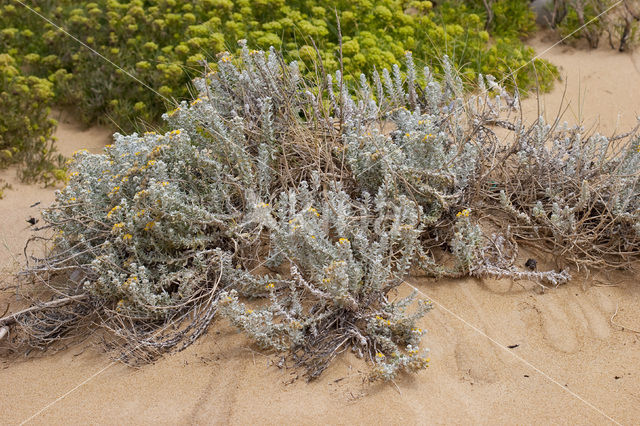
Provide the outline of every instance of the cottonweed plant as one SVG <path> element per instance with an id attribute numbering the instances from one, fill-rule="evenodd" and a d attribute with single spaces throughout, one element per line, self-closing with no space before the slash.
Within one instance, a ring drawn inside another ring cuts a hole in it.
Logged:
<path id="1" fill-rule="evenodd" d="M 291 351 L 298 364 L 306 368 L 309 378 L 317 377 L 337 354 L 349 349 L 377 364 L 373 378 L 392 379 L 399 371 L 416 371 L 429 365 L 426 356 L 417 349 L 423 333 L 415 323 L 431 306 L 422 300 L 410 314 L 407 310 L 416 295 L 390 301 L 389 293 L 402 282 L 419 250 L 420 223 L 417 206 L 401 196 L 399 200 L 382 185 L 375 198 L 364 192 L 361 198 L 355 199 L 341 189 L 338 183 L 323 192 L 319 178 L 310 186 L 304 181 L 299 189 L 281 194 L 274 206 L 259 202 L 249 220 L 255 221 L 270 238 L 269 263 L 273 266 L 285 265 L 289 272 L 286 276 L 268 275 L 244 279 L 233 289 L 221 295 L 221 313 L 265 348 Z M 241 298 L 268 297 L 270 304 L 266 307 L 252 310 Z"/>
<path id="2" fill-rule="evenodd" d="M 638 127 L 626 134 L 611 138 L 587 132 L 582 127 L 570 127 L 558 121 L 547 123 L 541 118 L 528 128 L 519 128 L 513 146 L 506 149 L 505 160 L 496 166 L 495 180 L 486 189 L 483 198 L 505 214 L 501 219 L 509 218 L 511 231 L 518 241 L 526 240 L 540 249 L 550 250 L 579 267 L 626 267 L 637 257 L 640 241 L 639 213 L 640 139 L 637 134 Z"/>
<path id="3" fill-rule="evenodd" d="M 21 292 L 35 298 L 32 307 L 0 319 L 0 327 L 13 327 L 8 340 L 15 349 L 25 345 L 44 347 L 102 326 L 107 347 L 116 347 L 118 358 L 130 363 L 150 361 L 165 352 L 186 347 L 204 333 L 218 311 L 263 347 L 290 354 L 312 379 L 318 376 L 336 355 L 349 349 L 375 363 L 373 378 L 390 379 L 402 371 L 417 371 L 429 363 L 419 346 L 423 332 L 416 321 L 430 308 L 427 302 L 412 303 L 416 296 L 396 299 L 395 291 L 411 270 L 438 277 L 504 277 L 557 285 L 570 279 L 568 271 L 524 271 L 518 267 L 518 243 L 532 243 L 576 263 L 588 241 L 596 241 L 603 255 L 616 248 L 618 258 L 630 259 L 639 253 L 636 237 L 618 231 L 636 230 L 637 142 L 628 135 L 615 141 L 596 136 L 584 139 L 578 129 L 561 131 L 562 138 L 548 138 L 559 133 L 538 122 L 531 127 L 508 118 L 519 103 L 490 77 L 481 76 L 479 93 L 467 97 L 457 71 L 443 59 L 443 76 L 434 76 L 428 67 L 417 72 L 408 51 L 405 69 L 382 70 L 352 87 L 337 72 L 330 77 L 318 67 L 318 82 L 304 78 L 295 62 L 286 64 L 276 52 L 251 51 L 242 43 L 240 55 L 222 54 L 214 70 L 206 63 L 204 75 L 193 82 L 199 95 L 164 116 L 173 130 L 164 134 L 120 136 L 100 156 L 81 152 L 74 157 L 68 184 L 44 216 L 52 236 L 44 259 L 32 256 L 22 276 Z M 514 142 L 507 145 L 496 136 L 496 125 L 513 132 Z M 584 255 L 583 267 L 600 265 Z M 45 303 L 44 288 L 56 296 Z M 555 140 L 552 151 L 544 141 Z"/>

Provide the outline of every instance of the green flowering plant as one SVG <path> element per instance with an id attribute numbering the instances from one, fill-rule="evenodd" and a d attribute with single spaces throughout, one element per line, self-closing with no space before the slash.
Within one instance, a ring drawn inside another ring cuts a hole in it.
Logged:
<path id="1" fill-rule="evenodd" d="M 405 51 L 412 50 L 416 59 L 432 68 L 437 75 L 442 71 L 439 59 L 447 54 L 454 66 L 462 69 L 470 88 L 478 74 L 493 74 L 501 78 L 517 70 L 509 79 L 523 89 L 536 86 L 539 82 L 546 90 L 557 76 L 557 70 L 546 61 L 535 59 L 533 50 L 524 46 L 519 38 L 530 31 L 533 19 L 523 0 L 495 1 L 496 16 L 509 15 L 508 19 L 496 18 L 496 25 L 484 28 L 484 10 L 478 2 L 444 2 L 387 0 L 372 2 L 368 0 L 348 1 L 340 0 L 299 2 L 234 0 L 163 1 L 150 4 L 141 0 L 79 2 L 75 0 L 52 2 L 32 0 L 25 3 L 61 26 L 88 46 L 122 68 L 117 69 L 24 7 L 6 2 L 0 4 L 0 45 L 36 75 L 54 82 L 58 102 L 79 106 L 80 114 L 89 122 L 114 120 L 123 130 L 137 129 L 150 122 L 156 122 L 173 101 L 190 98 L 189 83 L 199 73 L 202 60 L 211 60 L 228 50 L 236 54 L 237 41 L 244 39 L 257 48 L 267 49 L 272 46 L 282 53 L 286 61 L 297 60 L 303 74 L 311 77 L 319 66 L 331 73 L 341 67 L 346 81 L 357 81 L 360 74 L 370 75 L 376 69 L 390 68 L 401 61 Z M 151 87 L 157 94 L 141 85 L 139 80 Z"/>
<path id="2" fill-rule="evenodd" d="M 57 122 L 49 117 L 51 103 L 54 96 L 51 82 L 34 76 L 23 75 L 14 57 L 7 54 L 0 54 L 0 102 L 4 110 L 0 117 L 0 169 L 15 164 L 19 165 L 18 174 L 23 181 L 30 182 L 39 181 L 49 185 L 64 178 L 64 159 L 56 152 L 52 135 Z"/>

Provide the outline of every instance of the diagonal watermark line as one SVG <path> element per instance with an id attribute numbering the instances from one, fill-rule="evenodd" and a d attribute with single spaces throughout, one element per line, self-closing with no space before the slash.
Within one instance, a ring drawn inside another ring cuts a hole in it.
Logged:
<path id="1" fill-rule="evenodd" d="M 540 53 L 536 55 L 531 59 L 505 76 L 495 84 L 499 86 L 512 77 L 523 68 L 533 63 L 554 48 L 594 22 L 604 15 L 623 3 L 624 0 L 620 0 L 615 3 L 602 12 L 579 27 Z M 401 146 L 397 146 L 396 148 L 386 153 L 378 158 L 366 168 L 358 173 L 355 177 L 358 178 L 375 166 L 386 157 L 402 150 Z M 477 95 L 477 97 L 486 95 L 491 89 L 485 89 Z"/>
<path id="2" fill-rule="evenodd" d="M 407 281 L 402 281 L 407 285 L 420 294 L 421 294 L 433 303 L 452 316 L 477 333 L 481 335 L 500 348 L 541 375 L 546 379 L 582 402 L 590 408 L 604 417 L 616 425 L 622 425 L 603 411 L 594 404 L 590 402 L 575 392 L 566 387 L 541 369 L 537 367 L 529 361 L 513 351 L 509 350 L 507 346 L 501 343 L 476 326 L 468 322 L 462 317 L 447 307 Z"/>
<path id="3" fill-rule="evenodd" d="M 49 19 L 20 0 L 14 0 L 25 8 L 56 28 L 96 55 L 98 56 L 111 65 L 121 71 L 134 80 L 158 96 L 170 103 L 175 104 L 175 100 L 172 100 L 163 95 L 131 73 L 109 59 L 88 45 L 59 25 Z M 274 168 L 267 164 L 259 158 L 255 156 L 255 160 L 271 170 L 275 173 L 279 174 Z M 229 139 L 228 142 L 246 154 L 246 152 L 242 146 Z"/>
<path id="4" fill-rule="evenodd" d="M 160 93 L 147 84 L 131 73 L 118 65 L 82 41 L 62 27 L 58 25 L 34 9 L 24 3 L 20 0 L 14 0 L 25 8 L 74 40 L 78 43 L 116 68 L 123 72 L 128 76 L 146 88 L 165 100 L 170 103 L 176 103 Z"/>

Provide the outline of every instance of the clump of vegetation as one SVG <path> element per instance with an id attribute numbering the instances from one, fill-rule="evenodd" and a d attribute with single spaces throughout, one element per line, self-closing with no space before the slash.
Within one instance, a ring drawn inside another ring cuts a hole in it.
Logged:
<path id="1" fill-rule="evenodd" d="M 640 4 L 637 0 L 618 2 L 611 0 L 555 0 L 549 5 L 550 11 L 549 22 L 553 28 L 557 28 L 562 37 L 568 37 L 569 41 L 585 39 L 591 48 L 596 48 L 604 37 L 611 48 L 624 51 L 635 46 L 640 39 Z"/>
<path id="2" fill-rule="evenodd" d="M 57 122 L 49 117 L 51 103 L 54 96 L 52 83 L 44 79 L 23 74 L 12 56 L 0 53 L 0 103 L 2 107 L 0 118 L 0 169 L 15 164 L 19 164 L 18 173 L 23 181 L 29 182 L 40 181 L 48 184 L 64 179 L 64 159 L 56 153 L 52 136 Z"/>
<path id="3" fill-rule="evenodd" d="M 614 140 L 583 134 L 582 129 L 536 123 L 529 127 L 508 117 L 519 102 L 490 76 L 479 75 L 479 91 L 466 95 L 462 78 L 445 56 L 442 75 L 437 78 L 428 66 L 418 71 L 409 52 L 404 71 L 397 66 L 349 84 L 339 72 L 310 80 L 295 61 L 287 64 L 277 52 L 251 51 L 242 43 L 239 58 L 227 54 L 192 83 L 199 95 L 164 116 L 172 130 L 163 134 L 116 136 L 115 144 L 100 155 L 76 154 L 68 184 L 44 218 L 54 236 L 44 259 L 32 256 L 22 276 L 21 294 L 35 299 L 32 307 L 0 319 L 0 331 L 11 330 L 8 342 L 14 349 L 55 347 L 62 339 L 76 339 L 101 327 L 108 331 L 103 338 L 121 360 L 132 363 L 149 361 L 166 352 L 185 348 L 203 334 L 219 312 L 264 348 L 287 353 L 315 379 L 338 353 L 350 350 L 376 364 L 371 378 L 391 379 L 403 371 L 416 371 L 428 366 L 427 354 L 419 346 L 423 332 L 416 324 L 430 304 L 395 298 L 397 288 L 411 270 L 438 277 L 504 277 L 537 281 L 542 288 L 569 281 L 569 269 L 546 271 L 519 269 L 518 244 L 534 244 L 579 267 L 622 265 L 640 254 L 637 178 L 640 174 L 639 138 L 632 133 Z M 495 125 L 513 131 L 513 144 L 506 145 L 494 134 Z M 47 287 L 57 295 L 52 301 L 42 302 Z M 593 245 L 595 256 L 584 256 Z"/>
<path id="4" fill-rule="evenodd" d="M 124 130 L 138 129 L 141 122 L 156 122 L 168 106 L 168 99 L 189 99 L 188 82 L 199 73 L 201 60 L 211 60 L 227 50 L 236 53 L 237 42 L 245 38 L 253 46 L 264 49 L 274 46 L 288 60 L 297 60 L 303 74 L 310 76 L 316 74 L 316 64 L 331 73 L 340 68 L 346 81 L 356 82 L 361 74 L 370 75 L 376 69 L 390 68 L 399 61 L 407 50 L 412 51 L 416 60 L 427 65 L 437 73 L 442 71 L 439 59 L 447 54 L 454 66 L 462 70 L 467 82 L 473 83 L 479 73 L 505 77 L 513 71 L 507 82 L 523 89 L 538 85 L 548 89 L 558 74 L 554 66 L 535 58 L 533 49 L 525 47 L 518 38 L 529 33 L 534 22 L 526 0 L 506 0 L 494 2 L 491 24 L 486 28 L 482 2 L 444 2 L 387 0 L 372 2 L 368 0 L 297 1 L 201 0 L 196 1 L 166 0 L 149 5 L 141 0 L 122 1 L 102 0 L 87 3 L 73 0 L 54 2 L 30 1 L 26 3 L 123 69 L 118 71 L 73 39 L 22 6 L 9 3 L 0 8 L 0 45 L 32 73 L 55 83 L 58 102 L 78 106 L 81 113 L 88 122 L 112 120 Z M 161 95 L 153 93 L 126 74 L 123 70 L 134 75 Z"/>

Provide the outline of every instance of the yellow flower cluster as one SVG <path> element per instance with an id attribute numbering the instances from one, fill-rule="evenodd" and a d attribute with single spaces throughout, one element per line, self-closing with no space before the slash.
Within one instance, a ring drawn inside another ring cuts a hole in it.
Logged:
<path id="1" fill-rule="evenodd" d="M 132 234 L 126 233 L 128 234 L 126 234 L 122 237 L 124 241 L 130 241 L 132 238 Z"/>
<path id="2" fill-rule="evenodd" d="M 383 318 L 379 316 L 376 316 L 376 318 L 380 323 L 388 325 L 391 325 L 391 321 L 390 320 L 386 320 Z"/>
<path id="3" fill-rule="evenodd" d="M 109 194 L 110 196 L 115 194 L 119 192 L 120 188 L 120 186 L 115 186 L 111 191 Z"/>
<path id="4" fill-rule="evenodd" d="M 265 208 L 269 207 L 269 204 L 267 203 L 262 202 L 257 204 L 257 208 Z"/>
<path id="5" fill-rule="evenodd" d="M 318 217 L 320 216 L 320 215 L 316 209 L 312 207 L 309 207 L 307 211 L 313 213 Z"/>
<path id="6" fill-rule="evenodd" d="M 349 239 L 345 238 L 340 238 L 339 240 L 339 244 L 346 244 L 350 242 Z"/>
<path id="7" fill-rule="evenodd" d="M 289 219 L 289 224 L 293 224 L 297 222 L 298 220 L 298 218 L 294 218 L 290 220 Z M 299 224 L 295 224 L 292 229 L 294 231 L 301 227 L 300 226 Z"/>
<path id="8" fill-rule="evenodd" d="M 155 156 L 160 153 L 160 151 L 164 148 L 170 147 L 168 146 L 170 145 L 162 144 L 163 145 L 158 145 L 152 149 L 150 156 Z"/>
<path id="9" fill-rule="evenodd" d="M 456 217 L 469 217 L 470 211 L 469 209 L 464 209 L 456 214 Z"/>
<path id="10" fill-rule="evenodd" d="M 155 221 L 151 221 L 146 224 L 144 230 L 147 231 L 151 230 L 155 225 Z"/>
<path id="11" fill-rule="evenodd" d="M 111 209 L 107 214 L 107 218 L 111 218 L 112 215 L 117 211 L 121 209 L 121 206 L 119 205 L 117 205 Z"/>
<path id="12" fill-rule="evenodd" d="M 134 276 L 129 277 L 123 284 L 123 286 L 125 289 L 128 288 L 133 281 L 138 281 L 138 277 L 134 275 Z"/>
<path id="13" fill-rule="evenodd" d="M 429 133 L 429 134 L 424 136 L 423 140 L 424 142 L 428 141 L 428 140 L 433 138 L 434 136 L 433 134 Z"/>
<path id="14" fill-rule="evenodd" d="M 124 223 L 123 222 L 119 222 L 119 223 L 114 224 L 112 228 L 112 232 L 115 232 L 124 227 Z"/>
<path id="15" fill-rule="evenodd" d="M 269 283 L 264 287 L 267 289 L 272 289 L 276 286 L 275 285 L 272 281 L 271 283 Z"/>
<path id="16" fill-rule="evenodd" d="M 202 102 L 204 101 L 202 100 L 206 100 L 209 98 L 205 97 L 203 98 L 199 97 L 192 101 L 190 105 L 193 107 L 194 106 Z"/>

